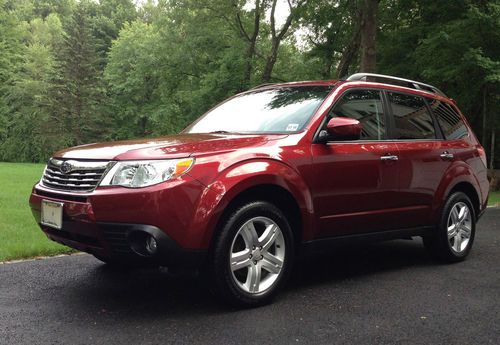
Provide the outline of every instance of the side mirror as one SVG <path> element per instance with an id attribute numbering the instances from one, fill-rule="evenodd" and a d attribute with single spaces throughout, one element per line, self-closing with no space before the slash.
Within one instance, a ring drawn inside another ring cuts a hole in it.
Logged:
<path id="1" fill-rule="evenodd" d="M 358 120 L 350 118 L 334 117 L 327 123 L 327 131 L 329 136 L 334 139 L 341 140 L 357 140 L 361 138 L 362 125 Z"/>

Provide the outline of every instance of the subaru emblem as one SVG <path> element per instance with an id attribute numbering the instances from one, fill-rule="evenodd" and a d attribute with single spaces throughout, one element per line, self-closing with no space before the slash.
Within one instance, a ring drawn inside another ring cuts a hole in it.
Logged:
<path id="1" fill-rule="evenodd" d="M 65 174 L 66 174 L 70 173 L 73 169 L 73 165 L 69 162 L 68 161 L 64 161 L 61 165 L 60 167 L 60 171 Z"/>

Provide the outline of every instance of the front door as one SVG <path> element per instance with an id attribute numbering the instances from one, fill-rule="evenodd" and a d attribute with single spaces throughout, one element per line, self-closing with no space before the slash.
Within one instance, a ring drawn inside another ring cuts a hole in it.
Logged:
<path id="1" fill-rule="evenodd" d="M 382 100 L 382 91 L 374 89 L 350 89 L 341 96 L 325 119 L 324 124 L 333 116 L 353 118 L 359 120 L 363 128 L 360 140 L 341 141 L 331 137 L 327 143 L 312 144 L 313 167 L 316 179 L 312 182 L 313 199 L 318 227 L 318 237 L 326 237 L 389 230 L 398 227 L 398 215 L 401 211 L 397 196 L 398 195 L 399 163 L 397 157 L 399 153 L 396 143 L 386 140 L 386 125 L 387 121 Z"/>

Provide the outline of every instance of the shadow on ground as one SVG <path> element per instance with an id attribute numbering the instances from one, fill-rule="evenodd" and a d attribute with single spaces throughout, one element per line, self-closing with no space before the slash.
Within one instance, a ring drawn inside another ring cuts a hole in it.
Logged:
<path id="1" fill-rule="evenodd" d="M 112 312 L 129 312 L 135 320 L 139 314 L 143 317 L 177 317 L 189 314 L 208 314 L 232 311 L 213 298 L 203 280 L 196 274 L 170 274 L 166 268 L 122 270 L 95 262 L 96 266 L 90 267 L 85 275 L 78 275 L 73 285 L 64 287 L 66 292 L 71 291 L 68 302 L 76 308 L 89 308 L 93 310 L 102 306 L 102 313 Z M 300 294 L 302 290 L 320 288 L 324 285 L 330 285 L 347 280 L 362 279 L 382 272 L 413 269 L 411 267 L 434 265 L 418 239 L 411 241 L 395 241 L 369 245 L 344 247 L 331 252 L 304 258 L 297 261 L 288 286 L 278 299 L 279 300 L 290 294 Z M 89 257 L 89 264 L 94 261 Z"/>

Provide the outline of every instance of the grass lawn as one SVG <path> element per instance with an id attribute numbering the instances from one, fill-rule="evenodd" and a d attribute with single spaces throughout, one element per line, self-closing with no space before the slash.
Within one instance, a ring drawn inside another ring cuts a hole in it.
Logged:
<path id="1" fill-rule="evenodd" d="M 35 222 L 28 204 L 28 201 L 31 189 L 35 182 L 40 179 L 44 166 L 44 164 L 4 163 L 0 163 L 0 261 L 23 258 L 47 255 L 52 255 L 71 252 L 71 249 L 62 246 L 49 240 L 41 231 Z"/>
<path id="2" fill-rule="evenodd" d="M 500 205 L 500 191 L 496 191 L 498 192 L 490 192 L 489 197 L 488 204 L 491 205 L 496 205 L 494 204 Z"/>

